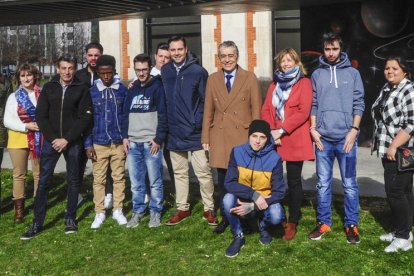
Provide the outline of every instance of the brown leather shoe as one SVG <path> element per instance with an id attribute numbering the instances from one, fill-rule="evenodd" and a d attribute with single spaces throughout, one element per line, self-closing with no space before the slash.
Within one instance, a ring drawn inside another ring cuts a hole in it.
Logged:
<path id="1" fill-rule="evenodd" d="M 295 238 L 297 232 L 296 225 L 295 223 L 288 223 L 286 226 L 285 230 L 285 234 L 282 238 L 283 240 L 288 241 L 294 239 L 294 236 Z"/>
<path id="2" fill-rule="evenodd" d="M 24 217 L 24 198 L 22 198 L 14 200 L 14 207 L 15 211 L 14 222 L 17 223 L 21 223 Z"/>
<path id="3" fill-rule="evenodd" d="M 176 211 L 169 219 L 166 223 L 166 225 L 172 226 L 176 225 L 180 223 L 191 215 L 191 211 L 189 209 L 188 211 L 176 210 Z"/>
<path id="4" fill-rule="evenodd" d="M 213 226 L 217 226 L 218 224 L 218 220 L 214 212 L 215 211 L 210 210 L 203 212 L 203 219 L 207 221 L 209 225 Z"/>

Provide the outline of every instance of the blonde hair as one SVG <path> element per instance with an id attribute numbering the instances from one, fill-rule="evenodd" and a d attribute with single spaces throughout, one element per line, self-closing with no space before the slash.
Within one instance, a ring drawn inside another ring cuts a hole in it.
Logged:
<path id="1" fill-rule="evenodd" d="M 285 48 L 278 53 L 274 59 L 276 61 L 277 69 L 280 70 L 281 70 L 281 62 L 283 58 L 285 55 L 289 55 L 295 62 L 295 64 L 299 66 L 300 71 L 305 75 L 307 74 L 306 70 L 303 65 L 297 52 L 292 48 Z"/>

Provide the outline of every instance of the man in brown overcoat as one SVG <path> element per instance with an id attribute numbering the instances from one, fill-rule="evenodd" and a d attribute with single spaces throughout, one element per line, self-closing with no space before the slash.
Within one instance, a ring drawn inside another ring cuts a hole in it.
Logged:
<path id="1" fill-rule="evenodd" d="M 232 41 L 223 41 L 218 48 L 218 55 L 222 68 L 217 72 L 210 75 L 207 82 L 203 121 L 202 134 L 202 142 L 204 150 L 208 150 L 210 157 L 210 166 L 217 169 L 220 200 L 225 193 L 224 188 L 224 181 L 227 170 L 230 154 L 233 147 L 245 143 L 251 121 L 255 119 L 260 119 L 260 111 L 262 104 L 262 98 L 259 83 L 254 73 L 244 70 L 237 64 L 239 53 L 237 45 Z M 227 220 L 223 217 L 222 222 L 215 228 L 214 233 L 219 234 L 223 233 L 228 225 Z"/>

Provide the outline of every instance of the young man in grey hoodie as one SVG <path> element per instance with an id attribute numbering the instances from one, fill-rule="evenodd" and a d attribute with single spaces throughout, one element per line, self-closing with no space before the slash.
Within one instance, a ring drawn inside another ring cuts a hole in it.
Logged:
<path id="1" fill-rule="evenodd" d="M 318 179 L 317 188 L 318 194 L 317 225 L 313 231 L 309 233 L 309 238 L 313 240 L 319 240 L 326 232 L 330 231 L 332 224 L 331 197 L 332 177 L 333 165 L 335 157 L 338 161 L 345 198 L 344 203 L 345 214 L 344 225 L 348 243 L 354 244 L 360 242 L 358 231 L 359 215 L 359 192 L 356 180 L 357 140 L 361 118 L 365 107 L 364 100 L 364 90 L 362 81 L 359 73 L 351 64 L 346 53 L 342 52 L 342 41 L 339 35 L 334 33 L 324 34 L 323 41 L 324 55 L 320 57 L 320 64 L 318 69 L 314 71 L 311 77 L 313 89 L 313 97 L 310 132 L 316 146 L 316 170 Z"/>

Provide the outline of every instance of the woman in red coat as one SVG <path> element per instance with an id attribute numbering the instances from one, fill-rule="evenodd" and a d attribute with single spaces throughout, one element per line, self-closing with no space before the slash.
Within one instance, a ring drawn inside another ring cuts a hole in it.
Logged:
<path id="1" fill-rule="evenodd" d="M 314 160 L 314 153 L 309 129 L 310 127 L 310 115 L 312 100 L 312 88 L 310 80 L 304 77 L 305 71 L 298 55 L 295 50 L 290 47 L 279 52 L 275 59 L 278 67 L 274 75 L 274 80 L 268 89 L 266 98 L 261 113 L 261 117 L 270 124 L 272 130 L 271 132 L 275 142 L 275 148 L 278 153 L 286 163 L 288 190 L 289 190 L 288 197 L 289 217 L 283 238 L 285 240 L 290 240 L 294 238 L 297 232 L 296 227 L 301 215 L 301 206 L 303 195 L 301 179 L 303 161 L 308 160 Z"/>

